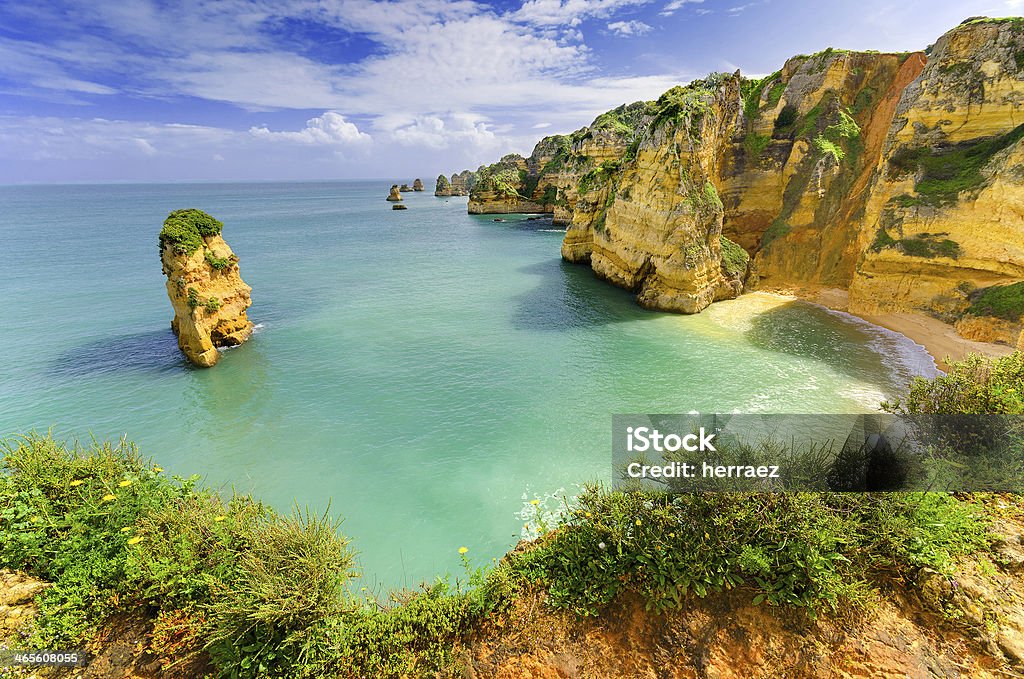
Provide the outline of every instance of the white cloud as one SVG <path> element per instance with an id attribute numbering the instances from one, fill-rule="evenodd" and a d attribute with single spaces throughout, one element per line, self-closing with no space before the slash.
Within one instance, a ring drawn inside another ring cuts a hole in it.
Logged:
<path id="1" fill-rule="evenodd" d="M 539 122 L 531 126 L 531 129 L 543 129 L 547 128 L 551 126 L 551 122 Z"/>
<path id="2" fill-rule="evenodd" d="M 391 126 L 389 137 L 401 145 L 426 147 L 433 149 L 444 149 L 455 146 L 469 147 L 481 152 L 490 151 L 500 146 L 501 142 L 486 121 L 472 114 L 462 113 L 451 113 L 443 118 L 439 116 L 418 116 L 411 120 L 401 120 L 393 118 L 384 121 L 380 124 Z"/>
<path id="3" fill-rule="evenodd" d="M 670 16 L 687 4 L 700 4 L 705 0 L 670 0 L 662 9 L 659 13 L 662 16 Z M 698 10 L 698 13 L 705 13 L 711 10 Z"/>
<path id="4" fill-rule="evenodd" d="M 372 141 L 371 136 L 360 131 L 356 125 L 347 121 L 340 113 L 333 111 L 328 111 L 320 116 L 308 120 L 304 129 L 297 131 L 287 131 L 273 132 L 265 126 L 250 128 L 249 133 L 256 138 L 274 141 L 288 141 L 312 145 L 329 145 L 344 146 L 362 144 Z"/>
<path id="5" fill-rule="evenodd" d="M 621 21 L 609 23 L 607 28 L 614 33 L 620 36 L 627 37 L 639 36 L 647 33 L 653 30 L 651 26 L 641 21 L 633 20 Z"/>
<path id="6" fill-rule="evenodd" d="M 605 18 L 624 8 L 649 4 L 652 0 L 527 0 L 519 10 L 509 15 L 511 19 L 539 26 L 577 26 L 584 20 L 590 18 Z"/>

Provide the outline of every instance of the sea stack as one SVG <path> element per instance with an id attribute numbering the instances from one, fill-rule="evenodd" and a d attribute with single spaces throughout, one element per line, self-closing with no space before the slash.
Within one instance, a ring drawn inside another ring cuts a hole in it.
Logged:
<path id="1" fill-rule="evenodd" d="M 221 236 L 223 223 L 197 208 L 172 211 L 165 221 L 159 236 L 162 269 L 167 278 L 166 288 L 175 314 L 170 326 L 178 338 L 179 348 L 190 362 L 199 367 L 213 367 L 221 357 L 216 348 L 239 345 L 251 337 L 253 326 L 246 314 L 251 303 L 250 288 L 240 277 L 237 258 Z"/>
<path id="2" fill-rule="evenodd" d="M 424 187 L 423 183 L 420 178 L 416 178 L 413 183 L 412 187 L 414 191 L 420 192 L 424 191 Z"/>
<path id="3" fill-rule="evenodd" d="M 396 183 L 391 187 L 389 195 L 386 199 L 387 201 L 396 202 L 402 201 L 403 199 L 400 193 L 399 187 Z"/>
<path id="4" fill-rule="evenodd" d="M 400 192 L 411 192 L 412 188 L 407 184 L 403 183 L 399 189 Z"/>
<path id="5" fill-rule="evenodd" d="M 448 197 L 452 195 L 452 190 L 451 185 L 447 177 L 443 173 L 437 177 L 434 195 L 438 197 Z"/>

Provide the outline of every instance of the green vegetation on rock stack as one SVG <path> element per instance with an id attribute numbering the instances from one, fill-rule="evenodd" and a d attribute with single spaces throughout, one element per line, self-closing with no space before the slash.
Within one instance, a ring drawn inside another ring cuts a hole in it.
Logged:
<path id="1" fill-rule="evenodd" d="M 203 246 L 203 238 L 220 234 L 224 224 L 202 210 L 192 208 L 176 210 L 170 213 L 164 222 L 159 237 L 161 255 L 169 243 L 177 254 L 191 255 Z"/>

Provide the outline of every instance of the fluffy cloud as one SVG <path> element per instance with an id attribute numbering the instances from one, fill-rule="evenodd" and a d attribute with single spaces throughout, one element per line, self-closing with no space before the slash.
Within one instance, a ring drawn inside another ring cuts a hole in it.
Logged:
<path id="1" fill-rule="evenodd" d="M 286 141 L 312 145 L 325 145 L 346 146 L 364 144 L 372 141 L 371 136 L 360 131 L 356 125 L 345 120 L 344 116 L 334 111 L 329 111 L 319 116 L 308 120 L 304 129 L 297 131 L 287 131 L 273 132 L 265 126 L 250 128 L 249 133 L 256 138 L 277 141 Z"/>
<path id="2" fill-rule="evenodd" d="M 518 11 L 510 15 L 513 20 L 520 21 L 539 26 L 575 26 L 589 18 L 605 18 L 624 8 L 633 7 L 648 4 L 652 0 L 527 0 Z"/>
<path id="3" fill-rule="evenodd" d="M 499 147 L 501 143 L 487 122 L 475 115 L 463 113 L 454 113 L 444 116 L 418 116 L 409 121 L 397 119 L 388 119 L 381 122 L 381 126 L 391 126 L 389 137 L 400 144 L 408 146 L 423 146 L 433 149 L 444 149 L 454 146 L 471 147 L 477 151 L 488 151 Z"/>
<path id="4" fill-rule="evenodd" d="M 659 14 L 662 16 L 670 16 L 687 4 L 700 4 L 705 0 L 670 0 L 662 9 Z"/>
<path id="5" fill-rule="evenodd" d="M 627 37 L 639 36 L 647 33 L 653 30 L 651 26 L 641 21 L 633 20 L 628 21 L 621 21 L 609 23 L 607 28 L 614 33 L 620 36 Z"/>

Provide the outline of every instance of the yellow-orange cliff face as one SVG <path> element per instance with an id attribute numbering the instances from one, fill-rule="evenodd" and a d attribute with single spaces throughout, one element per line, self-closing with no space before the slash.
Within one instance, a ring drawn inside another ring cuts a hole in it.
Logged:
<path id="1" fill-rule="evenodd" d="M 251 337 L 253 325 L 246 315 L 251 302 L 251 288 L 240 278 L 237 258 L 219 233 L 221 224 L 198 209 L 172 212 L 161 234 L 161 259 L 163 271 L 167 278 L 166 288 L 175 314 L 170 326 L 177 336 L 179 348 L 190 362 L 201 367 L 210 367 L 216 364 L 221 356 L 217 348 L 239 345 Z"/>
<path id="2" fill-rule="evenodd" d="M 938 40 L 929 53 L 886 54 L 832 50 L 790 59 L 780 71 L 758 81 L 720 74 L 666 92 L 657 102 L 639 102 L 610 111 L 572 135 L 545 138 L 529 158 L 510 157 L 481 171 L 483 179 L 470 196 L 470 212 L 547 211 L 568 228 L 561 250 L 565 260 L 589 264 L 600 277 L 637 292 L 639 302 L 649 307 L 691 313 L 745 288 L 825 287 L 849 290 L 850 308 L 856 312 L 918 311 L 956 323 L 965 336 L 1017 343 L 1021 330 L 1016 308 L 989 304 L 991 292 L 1024 279 L 1024 126 L 1024 24 L 1024 19 L 1000 20 L 975 19 L 956 28 Z"/>

